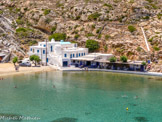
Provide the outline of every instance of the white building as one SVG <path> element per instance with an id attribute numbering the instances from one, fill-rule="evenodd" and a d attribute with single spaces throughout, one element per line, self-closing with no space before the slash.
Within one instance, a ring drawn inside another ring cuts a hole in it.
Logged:
<path id="1" fill-rule="evenodd" d="M 29 56 L 34 55 L 38 55 L 40 58 L 43 64 L 47 63 L 46 62 L 46 60 L 49 65 L 54 65 L 60 67 L 66 67 L 70 65 L 71 63 L 71 59 L 74 58 L 80 57 L 84 56 L 88 54 L 88 48 L 81 48 L 77 47 L 77 44 L 69 42 L 64 42 L 62 39 L 60 42 L 56 42 L 53 38 L 50 43 L 49 41 L 46 46 L 46 42 L 40 42 L 39 41 L 38 46 L 30 46 L 29 52 Z M 47 55 L 47 60 L 46 57 L 46 53 Z"/>

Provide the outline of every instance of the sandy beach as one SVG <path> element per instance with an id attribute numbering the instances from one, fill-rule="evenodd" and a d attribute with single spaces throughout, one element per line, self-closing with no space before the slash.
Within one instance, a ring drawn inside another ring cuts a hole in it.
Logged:
<path id="1" fill-rule="evenodd" d="M 3 63 L 1 64 L 0 65 L 0 77 L 12 75 L 19 75 L 23 74 L 39 72 L 50 71 L 55 70 L 49 67 L 50 66 L 35 67 L 20 67 L 18 72 L 16 71 L 15 70 L 14 65 L 11 63 Z"/>

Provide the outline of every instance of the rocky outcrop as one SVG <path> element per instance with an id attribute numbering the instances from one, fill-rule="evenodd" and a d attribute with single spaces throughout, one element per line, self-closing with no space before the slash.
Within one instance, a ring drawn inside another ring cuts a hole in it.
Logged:
<path id="1" fill-rule="evenodd" d="M 67 41 L 73 41 L 77 42 L 79 46 L 85 46 L 85 41 L 88 39 L 92 39 L 98 41 L 100 45 L 100 49 L 98 51 L 105 53 L 112 53 L 119 57 L 119 56 L 124 55 L 128 56 L 129 59 L 134 60 L 145 60 L 151 58 L 153 62 L 155 60 L 161 60 L 162 42 L 161 38 L 162 36 L 162 24 L 161 17 L 162 19 L 161 10 L 162 5 L 161 0 L 152 1 L 150 0 L 105 0 L 79 0 L 81 1 L 73 0 L 36 0 L 38 1 L 30 0 L 20 0 L 18 1 L 4 0 L 0 4 L 0 15 L 7 18 L 12 22 L 8 23 L 11 28 L 6 29 L 2 23 L 0 26 L 0 32 L 3 33 L 0 38 L 7 48 L 7 45 L 14 46 L 6 40 L 11 40 L 14 42 L 25 51 L 27 51 L 29 46 L 34 44 L 38 41 L 47 38 L 54 33 L 66 33 L 67 37 Z M 143 35 L 140 27 L 143 27 L 147 37 L 151 51 L 149 53 L 147 50 Z M 27 32 L 23 32 L 19 34 L 15 30 L 22 27 L 27 29 Z M 134 31 L 129 30 L 127 26 L 131 25 L 135 27 Z M 9 39 L 9 35 L 5 35 L 10 29 L 10 38 L 13 37 L 12 39 Z M 15 50 L 17 50 L 15 47 L 14 45 Z"/>

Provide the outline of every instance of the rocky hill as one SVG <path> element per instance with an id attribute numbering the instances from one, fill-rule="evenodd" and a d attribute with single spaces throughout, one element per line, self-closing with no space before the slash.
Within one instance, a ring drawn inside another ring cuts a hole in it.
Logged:
<path id="1" fill-rule="evenodd" d="M 51 35 L 55 33 L 60 33 L 66 35 L 66 41 L 75 42 L 84 47 L 86 40 L 91 39 L 98 41 L 100 45 L 100 47 L 97 51 L 105 53 L 112 53 L 118 57 L 122 55 L 126 55 L 129 59 L 134 60 L 145 60 L 151 58 L 152 61 L 157 61 L 158 59 L 158 64 L 153 64 L 156 66 L 151 71 L 157 71 L 162 72 L 162 34 L 162 0 L 35 0 L 4 0 L 0 2 L 0 42 L 3 46 L 8 48 L 13 51 L 17 55 L 24 57 L 24 52 L 28 52 L 28 47 L 35 44 L 39 41 L 46 39 Z M 151 50 L 152 51 L 148 52 L 146 46 L 144 38 L 141 27 L 143 27 Z"/>

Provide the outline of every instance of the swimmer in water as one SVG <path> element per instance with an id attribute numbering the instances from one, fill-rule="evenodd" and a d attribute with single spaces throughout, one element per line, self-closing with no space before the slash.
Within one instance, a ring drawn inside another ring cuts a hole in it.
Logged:
<path id="1" fill-rule="evenodd" d="M 55 85 L 53 85 L 53 88 L 55 88 Z"/>
<path id="2" fill-rule="evenodd" d="M 16 88 L 17 88 L 17 86 L 13 87 Z"/>
<path id="3" fill-rule="evenodd" d="M 137 94 L 134 98 L 134 99 L 138 99 L 138 98 Z"/>
<path id="4" fill-rule="evenodd" d="M 122 98 L 128 98 L 128 96 L 126 95 L 122 95 Z"/>

